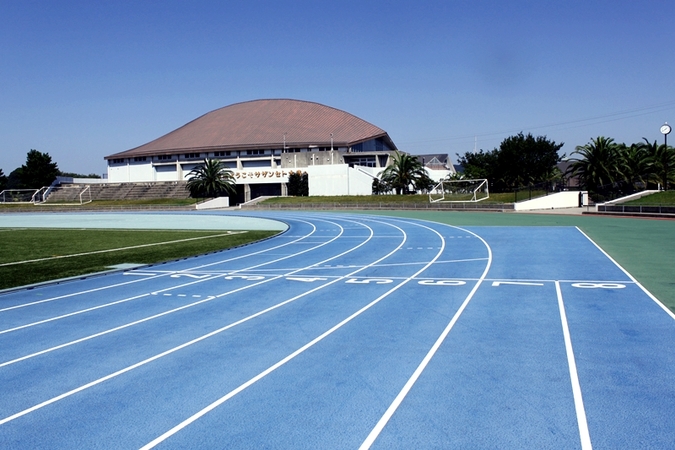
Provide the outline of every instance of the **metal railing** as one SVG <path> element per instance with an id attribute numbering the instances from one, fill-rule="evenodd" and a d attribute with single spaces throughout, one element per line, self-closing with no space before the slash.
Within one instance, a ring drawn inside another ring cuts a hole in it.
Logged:
<path id="1" fill-rule="evenodd" d="M 515 209 L 513 204 L 485 204 L 469 202 L 459 203 L 423 203 L 413 202 L 409 203 L 403 202 L 378 202 L 356 203 L 322 202 L 320 203 L 263 203 L 251 205 L 241 205 L 242 209 L 273 210 L 336 210 L 340 209 L 347 210 L 424 210 L 435 211 L 442 210 L 481 211 L 506 211 Z"/>
<path id="2" fill-rule="evenodd" d="M 642 214 L 646 215 L 650 214 L 667 215 L 665 214 L 675 215 L 675 206 L 669 205 L 613 205 L 603 204 L 601 205 L 597 205 L 597 211 L 600 212 L 614 213 L 631 214 Z"/>

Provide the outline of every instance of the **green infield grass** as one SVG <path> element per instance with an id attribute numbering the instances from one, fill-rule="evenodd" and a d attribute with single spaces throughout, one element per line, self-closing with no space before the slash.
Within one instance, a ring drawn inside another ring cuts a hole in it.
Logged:
<path id="1" fill-rule="evenodd" d="M 151 207 L 155 208 L 168 207 L 193 207 L 198 201 L 202 201 L 203 199 L 198 200 L 191 198 L 178 199 L 174 198 L 161 198 L 159 199 L 137 199 L 115 200 L 96 200 L 79 205 L 72 202 L 65 203 L 53 202 L 40 204 L 7 202 L 0 202 L 0 210 L 11 211 L 18 209 L 30 209 L 36 212 L 45 212 L 58 209 L 67 206 L 71 209 L 75 208 L 90 209 L 95 209 L 99 208 L 103 209 L 131 207 Z"/>
<path id="2" fill-rule="evenodd" d="M 104 271 L 120 264 L 149 264 L 189 257 L 242 245 L 278 234 L 278 231 L 247 231 L 243 232 L 209 231 L 128 230 L 72 229 L 0 229 L 0 290 L 13 287 Z"/>

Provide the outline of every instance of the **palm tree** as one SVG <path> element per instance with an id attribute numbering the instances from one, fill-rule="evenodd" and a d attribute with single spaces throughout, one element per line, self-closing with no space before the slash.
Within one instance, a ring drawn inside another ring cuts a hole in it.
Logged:
<path id="1" fill-rule="evenodd" d="M 619 170 L 625 184 L 632 193 L 644 188 L 650 176 L 650 171 L 648 153 L 644 144 L 631 144 L 629 147 L 624 145 L 619 146 L 618 150 L 619 154 Z"/>
<path id="2" fill-rule="evenodd" d="M 658 145 L 656 141 L 652 144 L 644 137 L 645 142 L 642 146 L 647 154 L 647 162 L 651 175 L 649 180 L 656 184 L 660 184 L 666 191 L 675 180 L 675 150 L 671 147 L 664 144 Z"/>
<path id="3" fill-rule="evenodd" d="M 393 163 L 378 175 L 383 182 L 395 189 L 397 195 L 412 193 L 420 180 L 427 176 L 426 171 L 417 157 L 413 156 L 409 154 L 396 151 L 393 157 Z"/>
<path id="4" fill-rule="evenodd" d="M 592 193 L 601 195 L 607 193 L 612 190 L 612 185 L 616 182 L 620 175 L 619 164 L 619 147 L 612 138 L 608 138 L 600 136 L 583 146 L 577 146 L 572 155 L 578 154 L 581 158 L 571 158 L 572 163 L 568 169 L 568 173 L 579 178 L 581 185 L 587 189 Z"/>
<path id="5" fill-rule="evenodd" d="M 206 158 L 203 164 L 192 170 L 188 175 L 188 180 L 186 188 L 190 191 L 190 196 L 194 198 L 211 198 L 220 196 L 224 194 L 236 193 L 236 183 L 232 171 L 226 168 L 224 164 L 219 160 Z"/>
<path id="6" fill-rule="evenodd" d="M 414 183 L 415 190 L 419 192 L 426 193 L 431 192 L 438 183 L 428 176 L 425 170 L 423 175 L 417 179 Z"/>
<path id="7" fill-rule="evenodd" d="M 373 180 L 371 186 L 372 195 L 383 195 L 388 193 L 392 190 L 390 186 L 385 182 L 377 178 L 373 178 Z"/>

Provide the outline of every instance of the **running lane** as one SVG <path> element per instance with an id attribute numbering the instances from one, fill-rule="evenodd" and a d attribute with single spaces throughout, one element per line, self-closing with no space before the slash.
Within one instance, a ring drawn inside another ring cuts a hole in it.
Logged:
<path id="1" fill-rule="evenodd" d="M 4 448 L 359 448 L 569 448 L 666 447 L 672 439 L 675 386 L 672 355 L 673 321 L 634 281 L 574 227 L 525 228 L 493 227 L 465 229 L 415 220 L 354 215 L 273 213 L 291 226 L 285 234 L 254 245 L 114 275 L 59 285 L 56 293 L 47 287 L 0 297 L 0 446 Z"/>
<path id="2" fill-rule="evenodd" d="M 110 446 L 104 437 L 119 433 L 114 442 L 118 445 L 134 447 L 151 438 L 150 431 L 164 432 L 166 420 L 183 417 L 182 404 L 190 411 L 205 403 L 224 387 L 233 386 L 265 369 L 303 343 L 314 328 L 322 331 L 334 324 L 335 320 L 353 312 L 354 305 L 346 302 L 335 311 L 317 306 L 319 295 L 330 298 L 331 294 L 318 294 L 396 253 L 406 238 L 401 228 L 377 221 L 373 226 L 351 220 L 331 221 L 318 218 L 312 221 L 311 232 L 295 236 L 294 227 L 281 237 L 261 244 L 269 258 L 244 266 L 240 259 L 261 255 L 259 245 L 247 246 L 248 253 L 238 251 L 188 260 L 137 271 L 153 276 L 161 272 L 181 283 L 206 270 L 216 277 L 207 280 L 195 279 L 193 284 L 176 289 L 170 297 L 146 287 L 142 293 L 150 294 L 134 302 L 139 307 L 129 310 L 128 303 L 106 307 L 107 315 L 94 310 L 54 320 L 3 334 L 10 339 L 18 333 L 34 333 L 33 345 L 22 354 L 11 345 L 20 341 L 7 341 L 12 353 L 0 369 L 3 388 L 3 417 L 0 421 L 0 438 L 13 445 L 19 443 L 34 447 L 67 447 L 86 441 L 85 447 Z M 158 302 L 188 300 L 195 291 L 209 301 L 143 322 L 143 305 L 155 316 Z M 72 311 L 65 302 L 55 301 L 4 311 L 8 313 L 62 303 L 67 313 Z M 293 251 L 278 244 L 290 238 L 299 239 Z M 45 433 L 32 434 L 28 431 L 44 420 Z M 74 293 L 87 291 L 84 281 L 73 283 Z M 304 320 L 306 308 L 315 309 L 316 320 Z M 120 322 L 133 314 L 136 323 L 123 328 Z M 65 342 L 64 333 L 75 332 L 75 341 Z M 315 269 L 323 276 L 308 277 L 308 271 Z M 100 299 L 101 304 L 109 305 L 111 299 Z M 176 397 L 169 404 L 167 395 Z M 111 284 L 120 282 L 111 276 Z M 278 331 L 270 335 L 269 327 Z"/>
<path id="3" fill-rule="evenodd" d="M 290 324 L 299 324 L 304 335 L 290 348 L 287 356 L 234 388 L 221 391 L 221 395 L 160 435 L 145 448 L 183 448 L 191 445 L 203 448 L 216 448 L 224 442 L 233 447 L 304 448 L 357 448 L 438 337 L 469 295 L 489 264 L 489 251 L 478 237 L 464 230 L 440 225 L 393 219 L 360 217 L 360 221 L 375 228 L 381 222 L 405 235 L 395 252 L 375 264 L 368 266 L 307 299 L 300 310 L 287 309 L 281 323 L 270 323 L 269 334 L 286 342 Z M 461 271 L 470 281 L 453 278 Z M 363 265 L 347 259 L 343 265 Z M 386 229 L 379 235 L 388 240 Z"/>

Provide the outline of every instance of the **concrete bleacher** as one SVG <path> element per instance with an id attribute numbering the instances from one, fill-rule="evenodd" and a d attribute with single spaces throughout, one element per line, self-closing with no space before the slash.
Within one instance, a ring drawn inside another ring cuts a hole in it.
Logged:
<path id="1" fill-rule="evenodd" d="M 80 203 L 80 195 L 87 188 L 83 186 L 69 186 L 65 189 L 59 186 L 48 190 L 43 194 L 45 202 L 52 203 Z M 88 196 L 82 201 L 88 201 L 89 197 Z"/>
<path id="2" fill-rule="evenodd" d="M 189 192 L 186 188 L 186 182 L 181 181 L 179 182 L 154 182 L 132 183 L 101 183 L 84 185 L 82 184 L 62 184 L 61 187 L 67 189 L 55 189 L 47 199 L 48 202 L 72 202 L 79 201 L 79 195 L 88 185 L 92 201 L 101 200 L 135 200 L 168 198 L 177 199 L 182 199 L 189 198 Z"/>

